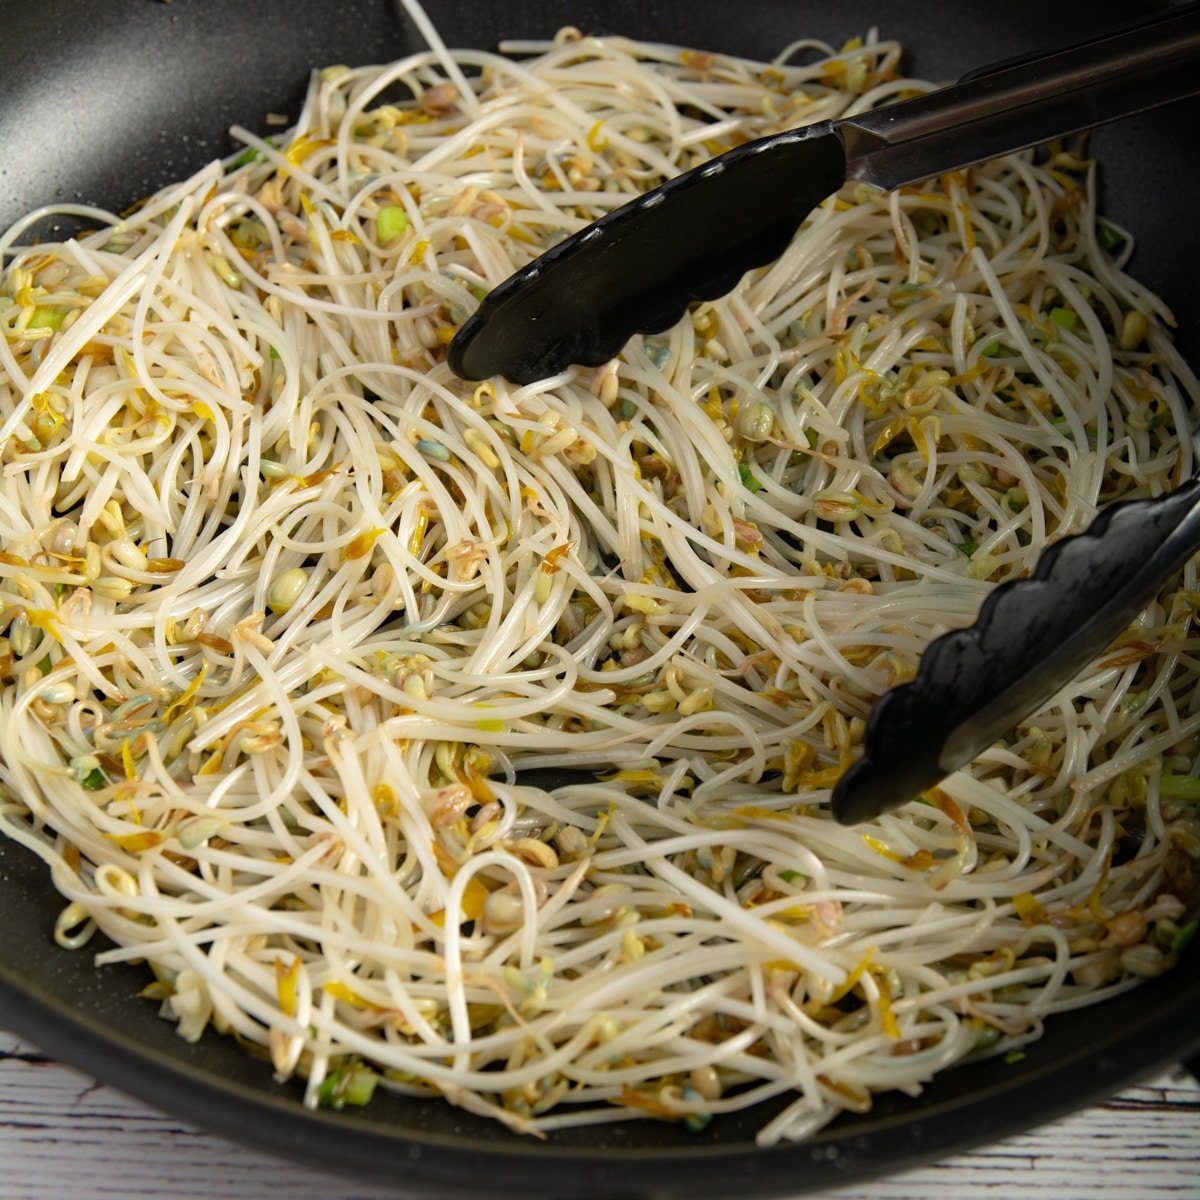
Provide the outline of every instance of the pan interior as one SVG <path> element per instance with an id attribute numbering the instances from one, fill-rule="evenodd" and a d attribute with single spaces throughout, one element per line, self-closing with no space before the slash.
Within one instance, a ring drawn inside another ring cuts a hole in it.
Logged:
<path id="1" fill-rule="evenodd" d="M 411 1177 L 445 1189 L 466 1189 L 489 1164 L 503 1170 L 504 1192 L 532 1184 L 567 1194 L 586 1184 L 591 1195 L 728 1193 L 736 1171 L 747 1193 L 821 1187 L 891 1170 L 1042 1121 L 1199 1048 L 1200 956 L 1193 952 L 1174 973 L 1108 1003 L 1054 1020 L 1023 1062 L 970 1064 L 937 1077 L 919 1100 L 884 1095 L 867 1117 L 840 1120 L 809 1144 L 753 1154 L 753 1133 L 768 1114 L 757 1112 L 717 1120 L 701 1135 L 656 1122 L 564 1132 L 535 1147 L 444 1103 L 380 1097 L 366 1114 L 308 1114 L 300 1107 L 298 1087 L 274 1083 L 267 1068 L 212 1034 L 190 1046 L 137 995 L 146 977 L 132 966 L 95 970 L 90 955 L 62 952 L 50 936 L 60 902 L 39 862 L 7 842 L 0 845 L 0 1021 L 132 1092 L 271 1150 L 344 1167 L 352 1145 L 357 1169 L 387 1176 L 408 1162 Z M 310 67 L 333 62 L 363 63 L 399 57 L 421 43 L 393 4 L 374 0 L 335 4 L 309 0 L 177 0 L 172 5 L 120 0 L 99 14 L 80 0 L 50 0 L 39 6 L 0 3 L 8 55 L 0 80 L 0 227 L 43 202 L 85 202 L 118 209 L 232 148 L 224 131 L 233 121 L 264 131 L 267 112 L 295 113 Z M 662 3 L 526 0 L 518 6 L 495 6 L 484 0 L 433 0 L 426 6 L 448 44 L 493 47 L 502 36 L 548 36 L 567 21 L 581 28 L 763 56 L 808 33 L 839 43 L 875 24 L 910 47 L 909 69 L 936 80 L 1045 45 L 1081 39 L 1128 19 L 1127 7 L 1105 0 L 1091 4 L 1085 26 L 1075 5 L 1025 1 L 965 9 L 949 22 L 941 2 L 920 0 L 896 8 L 855 0 L 832 6 L 813 1 L 742 0 L 734 15 L 725 0 Z M 1194 285 L 1194 198 L 1200 188 L 1200 159 L 1180 150 L 1178 130 L 1195 127 L 1200 108 L 1195 102 L 1098 131 L 1093 147 L 1102 164 L 1103 209 L 1139 239 L 1133 273 L 1176 308 L 1181 350 L 1195 362 L 1200 344 L 1200 293 Z"/>

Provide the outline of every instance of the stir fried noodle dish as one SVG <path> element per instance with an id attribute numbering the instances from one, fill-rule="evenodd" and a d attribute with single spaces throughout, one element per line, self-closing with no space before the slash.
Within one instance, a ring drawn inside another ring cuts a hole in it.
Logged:
<path id="1" fill-rule="evenodd" d="M 389 66 L 318 71 L 295 125 L 265 138 L 236 128 L 243 150 L 117 215 L 75 204 L 39 210 L 0 237 L 0 827 L 44 859 L 64 900 L 54 936 L 102 962 L 148 963 L 144 995 L 192 1041 L 210 1028 L 234 1037 L 316 1106 L 362 1105 L 379 1089 L 440 1096 L 526 1134 L 637 1117 L 705 1123 L 772 1097 L 759 1140 L 799 1139 L 889 1089 L 916 1094 L 935 1072 L 971 1055 L 1017 1056 L 1051 1015 L 1105 999 L 1171 967 L 1195 926 L 1200 786 L 1196 565 L 1190 563 L 1106 652 L 1046 706 L 943 785 L 871 824 L 844 828 L 829 818 L 829 788 L 860 752 L 865 718 L 879 694 L 911 677 L 930 639 L 971 622 L 992 586 L 1030 572 L 1044 547 L 1085 527 L 1104 503 L 1165 492 L 1193 473 L 1196 379 L 1171 344 L 1169 309 L 1123 272 L 1133 241 L 1098 214 L 1086 142 L 1015 155 L 888 194 L 852 184 L 817 208 L 779 260 L 597 370 L 573 369 L 529 386 L 459 381 L 444 363 L 448 342 L 490 289 L 565 236 L 638 194 L 746 139 L 880 105 L 929 88 L 900 74 L 901 46 L 872 35 L 837 48 L 799 41 L 770 63 L 565 30 L 552 41 L 449 53 L 414 7 L 430 48 Z M 76 236 L 34 237 L 47 217 L 76 220 Z"/>

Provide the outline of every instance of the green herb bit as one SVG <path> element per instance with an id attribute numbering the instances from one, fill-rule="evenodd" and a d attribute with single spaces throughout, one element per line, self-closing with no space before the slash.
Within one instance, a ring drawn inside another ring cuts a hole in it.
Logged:
<path id="1" fill-rule="evenodd" d="M 101 768 L 97 767 L 92 769 L 82 780 L 82 785 L 85 790 L 93 791 L 97 791 L 107 786 L 108 782 L 107 778 Z"/>
<path id="2" fill-rule="evenodd" d="M 1177 960 L 1196 932 L 1200 921 L 1194 919 L 1187 924 L 1178 928 L 1172 939 L 1169 949 L 1169 953 L 1172 959 Z"/>
<path id="3" fill-rule="evenodd" d="M 345 1073 L 341 1070 L 336 1070 L 328 1073 L 319 1085 L 317 1093 L 318 1104 L 323 1107 L 332 1107 L 335 1095 Z"/>
<path id="4" fill-rule="evenodd" d="M 265 157 L 260 150 L 254 147 L 248 147 L 229 163 L 230 168 L 236 168 L 258 162 L 264 161 Z"/>
<path id="5" fill-rule="evenodd" d="M 65 314 L 58 309 L 45 307 L 37 307 L 25 328 L 32 329 L 46 329 L 57 331 L 63 323 Z"/>
<path id="6" fill-rule="evenodd" d="M 942 225 L 939 214 L 932 211 L 922 209 L 912 214 L 913 223 L 921 233 L 931 237 L 941 231 Z"/>
<path id="7" fill-rule="evenodd" d="M 957 543 L 953 543 L 956 549 L 967 558 L 969 559 L 975 554 L 979 547 L 977 542 L 970 539 Z"/>
<path id="8" fill-rule="evenodd" d="M 1073 331 L 1077 328 L 1079 318 L 1077 313 L 1070 308 L 1058 307 L 1052 307 L 1049 313 L 1050 320 L 1062 328 Z"/>
<path id="9" fill-rule="evenodd" d="M 1190 802 L 1200 802 L 1200 778 L 1191 775 L 1177 774 L 1165 774 L 1161 777 L 1160 786 L 1160 796 L 1165 799 L 1180 800 Z"/>
<path id="10" fill-rule="evenodd" d="M 742 483 L 750 492 L 755 493 L 759 492 L 762 488 L 762 484 L 747 463 L 739 463 L 738 469 L 740 478 Z"/>
<path id="11" fill-rule="evenodd" d="M 786 869 L 779 872 L 779 877 L 786 882 L 791 883 L 804 881 L 805 877 L 801 872 L 793 869 Z"/>
<path id="12" fill-rule="evenodd" d="M 982 357 L 994 357 L 1002 353 L 1005 348 L 999 339 L 993 339 L 980 352 Z"/>
<path id="13" fill-rule="evenodd" d="M 319 1106 L 340 1109 L 348 1105 L 362 1107 L 370 1102 L 380 1077 L 362 1065 L 337 1069 L 329 1073 L 318 1087 L 317 1096 Z"/>
<path id="14" fill-rule="evenodd" d="M 977 1050 L 985 1049 L 995 1044 L 1001 1038 L 1001 1031 L 993 1026 L 980 1025 L 976 1030 L 972 1044 L 972 1049 Z"/>
<path id="15" fill-rule="evenodd" d="M 388 206 L 379 210 L 376 220 L 376 229 L 378 241 L 382 245 L 386 245 L 406 232 L 408 227 L 408 219 L 404 208 L 399 206 Z"/>
<path id="16" fill-rule="evenodd" d="M 365 1068 L 360 1067 L 351 1072 L 344 1094 L 345 1103 L 356 1106 L 364 1106 L 370 1102 L 379 1079 L 375 1073 Z"/>
<path id="17" fill-rule="evenodd" d="M 1128 239 L 1114 227 L 1102 222 L 1098 226 L 1097 239 L 1101 248 L 1111 255 L 1118 255 L 1127 244 Z"/>
<path id="18" fill-rule="evenodd" d="M 1015 1049 L 1006 1053 L 1004 1057 L 1005 1063 L 1011 1065 L 1021 1062 L 1026 1058 L 1025 1052 L 1020 1049 Z"/>

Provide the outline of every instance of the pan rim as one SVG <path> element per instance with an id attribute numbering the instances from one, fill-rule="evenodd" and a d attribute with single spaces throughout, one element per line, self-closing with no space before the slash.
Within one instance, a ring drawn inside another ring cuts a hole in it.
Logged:
<path id="1" fill-rule="evenodd" d="M 1130 993 L 1144 996 L 1143 1017 L 1134 1028 L 1125 1027 L 1102 1042 L 1056 1055 L 1019 1076 L 998 1072 L 995 1082 L 964 1097 L 942 1098 L 911 1116 L 869 1130 L 857 1129 L 855 1116 L 845 1116 L 810 1140 L 767 1147 L 713 1143 L 593 1149 L 531 1142 L 517 1137 L 464 1151 L 462 1133 L 394 1128 L 365 1114 L 316 1110 L 183 1062 L 68 1004 L 0 961 L 0 1011 L 5 1025 L 43 1051 L 144 1102 L 256 1150 L 328 1171 L 335 1165 L 363 1181 L 394 1182 L 400 1169 L 408 1181 L 442 1189 L 442 1195 L 476 1193 L 481 1175 L 493 1179 L 492 1196 L 526 1194 L 531 1186 L 555 1197 L 619 1198 L 728 1195 L 723 1181 L 737 1179 L 737 1192 L 748 1197 L 796 1196 L 908 1170 L 979 1145 L 988 1144 L 1086 1107 L 1200 1052 L 1200 1027 L 1194 1028 L 1195 987 L 1176 987 L 1163 998 L 1155 980 L 1141 983 Z M 1197 956 L 1192 955 L 1173 972 L 1196 975 Z M 1039 1098 L 1035 1109 L 1017 1102 L 1034 1090 Z M 1053 1047 L 1053 1024 L 1038 1044 Z M 446 1105 L 448 1121 L 457 1111 Z"/>

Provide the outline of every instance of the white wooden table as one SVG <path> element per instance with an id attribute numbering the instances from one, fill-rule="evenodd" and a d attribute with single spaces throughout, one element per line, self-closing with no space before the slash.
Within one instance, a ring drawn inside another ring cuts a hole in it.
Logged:
<path id="1" fill-rule="evenodd" d="M 191 1200 L 259 1200 L 270 1195 L 294 1200 L 415 1200 L 417 1192 L 348 1184 L 344 1177 L 287 1165 L 166 1116 L 45 1057 L 11 1036 L 0 1032 L 0 1200 Z M 967 1200 L 983 1196 L 994 1200 L 1200 1200 L 1200 1086 L 1180 1069 L 1125 1092 L 1106 1103 L 1025 1135 L 886 1180 L 827 1193 L 831 1200 Z"/>

